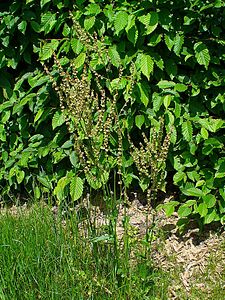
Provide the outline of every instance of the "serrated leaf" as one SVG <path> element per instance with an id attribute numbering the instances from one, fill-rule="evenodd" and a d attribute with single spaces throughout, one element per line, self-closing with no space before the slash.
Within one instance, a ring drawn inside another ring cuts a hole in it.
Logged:
<path id="1" fill-rule="evenodd" d="M 115 47 L 110 47 L 108 52 L 109 54 L 110 59 L 112 64 L 116 67 L 119 67 L 121 62 L 119 53 L 118 52 Z"/>
<path id="2" fill-rule="evenodd" d="M 193 130 L 191 122 L 188 120 L 182 123 L 182 133 L 184 137 L 185 140 L 189 142 L 192 140 Z"/>
<path id="3" fill-rule="evenodd" d="M 204 224 L 209 224 L 214 221 L 215 217 L 216 219 L 217 214 L 215 210 L 212 210 L 212 212 L 208 214 L 204 217 Z"/>
<path id="4" fill-rule="evenodd" d="M 71 179 L 66 176 L 61 178 L 60 178 L 53 192 L 54 196 L 55 194 L 57 198 L 60 202 L 65 198 L 64 194 L 64 190 L 67 185 L 69 184 L 70 180 Z"/>
<path id="5" fill-rule="evenodd" d="M 76 201 L 77 200 L 82 196 L 83 192 L 83 182 L 81 178 L 76 176 L 72 178 L 71 177 L 70 188 L 70 194 L 73 201 Z"/>
<path id="6" fill-rule="evenodd" d="M 78 39 L 74 38 L 72 38 L 71 41 L 71 47 L 74 53 L 76 54 L 80 54 L 80 53 L 83 49 L 84 46 L 83 45 Z"/>
<path id="7" fill-rule="evenodd" d="M 141 129 L 141 128 L 145 121 L 145 119 L 143 115 L 137 115 L 135 118 L 135 123 L 138 128 Z"/>
<path id="8" fill-rule="evenodd" d="M 210 60 L 210 56 L 209 51 L 205 44 L 201 42 L 199 42 L 194 44 L 195 56 L 197 60 L 197 61 L 200 65 L 204 65 L 207 70 Z"/>
<path id="9" fill-rule="evenodd" d="M 140 67 L 141 71 L 148 79 L 148 80 L 150 79 L 150 75 L 153 71 L 154 67 L 154 62 L 150 55 L 142 54 L 141 53 L 140 63 Z"/>
<path id="10" fill-rule="evenodd" d="M 174 46 L 173 50 L 176 55 L 179 56 L 184 42 L 184 36 L 180 34 L 177 33 L 174 41 Z"/>
<path id="11" fill-rule="evenodd" d="M 174 45 L 174 35 L 173 34 L 169 35 L 171 34 L 166 34 L 165 37 L 164 37 L 167 48 L 171 51 Z"/>
<path id="12" fill-rule="evenodd" d="M 57 127 L 62 125 L 65 121 L 65 118 L 62 112 L 60 111 L 56 111 L 52 119 L 52 126 L 53 130 Z"/>
<path id="13" fill-rule="evenodd" d="M 184 204 L 180 206 L 177 212 L 179 217 L 181 218 L 186 217 L 192 213 L 192 209 L 191 207 Z"/>
<path id="14" fill-rule="evenodd" d="M 117 35 L 126 27 L 128 20 L 128 15 L 125 11 L 121 11 L 117 13 L 115 17 L 114 24 L 115 28 L 115 32 Z"/>
<path id="15" fill-rule="evenodd" d="M 46 12 L 43 16 L 42 14 L 41 21 L 41 30 L 45 32 L 45 34 L 47 34 L 52 30 L 55 25 L 57 21 L 56 20 L 56 14 L 52 14 L 51 12 Z"/>
<path id="16" fill-rule="evenodd" d="M 86 57 L 86 53 L 83 52 L 79 54 L 78 57 L 74 60 L 74 64 L 77 69 L 78 69 L 84 65 Z"/>
<path id="17" fill-rule="evenodd" d="M 155 30 L 158 25 L 158 13 L 156 12 L 151 12 L 146 15 L 141 16 L 138 18 L 141 23 L 145 25 L 146 30 L 146 34 L 150 34 L 151 33 Z"/>
<path id="18" fill-rule="evenodd" d="M 59 41 L 57 40 L 53 40 L 49 43 L 44 44 L 44 45 L 41 49 L 39 56 L 40 60 L 46 60 L 50 58 L 53 54 L 54 52 L 57 48 L 59 44 Z"/>
<path id="19" fill-rule="evenodd" d="M 163 204 L 163 208 L 165 211 L 167 217 L 169 217 L 174 213 L 175 209 L 175 207 L 180 203 L 177 201 L 170 201 L 167 203 Z"/>
<path id="20" fill-rule="evenodd" d="M 89 30 L 94 26 L 96 18 L 95 20 L 95 16 L 92 16 L 88 18 L 85 18 L 84 23 L 84 28 L 88 31 Z"/>
<path id="21" fill-rule="evenodd" d="M 101 9 L 99 5 L 95 3 L 90 3 L 92 4 L 89 4 L 85 13 L 85 15 L 95 15 L 95 16 L 99 14 L 101 11 Z"/>

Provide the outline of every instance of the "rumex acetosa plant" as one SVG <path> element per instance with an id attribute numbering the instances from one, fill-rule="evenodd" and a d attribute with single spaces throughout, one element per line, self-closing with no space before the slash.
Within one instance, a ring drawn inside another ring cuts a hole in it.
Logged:
<path id="1" fill-rule="evenodd" d="M 110 171 L 117 165 L 117 161 L 122 161 L 117 157 L 122 153 L 118 149 L 121 149 L 121 138 L 118 138 L 117 152 L 113 151 L 110 139 L 112 131 L 117 131 L 119 137 L 121 133 L 119 126 L 119 121 L 117 113 L 117 105 L 118 91 L 109 93 L 106 88 L 105 83 L 107 79 L 102 76 L 89 66 L 88 61 L 89 57 L 92 53 L 97 51 L 96 43 L 98 42 L 96 36 L 92 37 L 82 29 L 76 21 L 73 22 L 77 33 L 80 37 L 80 39 L 85 45 L 87 50 L 87 54 L 83 65 L 79 68 L 75 65 L 74 60 L 70 60 L 69 68 L 62 67 L 60 60 L 55 53 L 53 56 L 53 60 L 59 75 L 58 81 L 51 73 L 46 65 L 44 67 L 46 72 L 51 78 L 53 87 L 58 95 L 60 103 L 60 108 L 66 120 L 67 126 L 70 133 L 74 139 L 74 148 L 77 155 L 86 179 L 89 185 L 94 189 L 98 189 L 105 185 L 109 179 Z"/>

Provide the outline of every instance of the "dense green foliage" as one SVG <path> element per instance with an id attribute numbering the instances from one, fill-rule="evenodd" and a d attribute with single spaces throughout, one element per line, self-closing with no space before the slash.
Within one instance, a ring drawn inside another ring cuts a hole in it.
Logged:
<path id="1" fill-rule="evenodd" d="M 87 65 L 89 79 L 94 85 L 96 73 L 101 75 L 100 85 L 107 91 L 106 104 L 116 97 L 117 120 L 110 126 L 109 157 L 100 159 L 101 165 L 105 169 L 107 159 L 107 174 L 100 174 L 92 169 L 92 175 L 101 181 L 95 187 L 99 187 L 109 179 L 114 169 L 119 169 L 126 187 L 139 184 L 143 190 L 159 179 L 152 170 L 156 167 L 160 178 L 165 175 L 165 166 L 148 162 L 149 178 L 140 173 L 131 150 L 130 136 L 133 141 L 142 141 L 142 131 L 148 136 L 151 130 L 151 138 L 141 149 L 145 151 L 151 148 L 154 136 L 170 136 L 170 145 L 166 169 L 167 173 L 172 174 L 174 184 L 178 186 L 181 192 L 179 201 L 170 201 L 164 209 L 169 216 L 177 206 L 183 224 L 186 217 L 195 216 L 205 224 L 215 221 L 225 222 L 225 148 L 224 91 L 225 79 L 224 2 L 219 0 L 213 1 L 166 1 L 162 0 L 142 1 L 88 1 L 78 0 L 73 8 L 70 1 L 26 0 L 0 4 L 0 44 L 0 84 L 2 88 L 0 92 L 0 184 L 3 193 L 27 190 L 38 198 L 43 191 L 47 192 L 54 191 L 58 198 L 63 198 L 70 193 L 74 201 L 81 195 L 85 178 L 91 186 L 93 181 L 84 174 L 82 165 L 74 148 L 73 135 L 68 132 L 65 115 L 60 108 L 59 98 L 52 88 L 52 84 L 42 65 L 43 61 L 51 71 L 51 75 L 59 85 L 59 74 L 56 60 L 52 58 L 55 52 L 65 71 L 72 61 L 78 71 L 78 78 L 83 71 L 83 65 Z M 153 152 L 162 149 L 163 139 L 161 144 L 155 144 Z M 162 133 L 160 117 L 164 119 L 166 129 Z M 162 183 L 154 189 L 165 189 Z M 118 150 L 121 155 L 121 160 L 116 158 Z M 85 36 L 84 32 L 89 32 L 90 36 Z M 158 161 L 158 156 L 151 160 Z M 122 152 L 120 145 L 122 139 Z"/>

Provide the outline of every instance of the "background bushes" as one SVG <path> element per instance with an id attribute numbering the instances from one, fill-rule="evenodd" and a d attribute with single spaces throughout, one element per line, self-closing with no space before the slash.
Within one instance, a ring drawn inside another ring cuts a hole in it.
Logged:
<path id="1" fill-rule="evenodd" d="M 225 108 L 224 95 L 225 72 L 224 67 L 224 1 L 129 1 L 76 1 L 76 6 L 72 6 L 71 1 L 12 1 L 0 6 L 0 135 L 0 176 L 1 194 L 20 193 L 26 191 L 38 198 L 42 192 L 52 192 L 61 178 L 78 176 L 85 182 L 85 176 L 73 147 L 73 139 L 66 126 L 65 118 L 60 109 L 58 96 L 51 87 L 51 83 L 42 66 L 43 62 L 50 67 L 54 65 L 52 57 L 55 52 L 65 69 L 71 59 L 81 73 L 85 62 L 92 76 L 95 71 L 108 79 L 102 83 L 109 94 L 118 91 L 117 108 L 119 112 L 126 102 L 125 113 L 118 114 L 123 140 L 123 150 L 122 171 L 125 184 L 128 188 L 138 184 L 145 189 L 129 151 L 128 134 L 141 140 L 141 132 L 149 133 L 150 127 L 159 130 L 161 116 L 165 121 L 165 134 L 171 131 L 171 140 L 166 171 L 173 175 L 173 183 L 179 187 L 180 198 L 170 202 L 164 208 L 169 216 L 177 207 L 182 224 L 186 217 L 195 216 L 204 223 L 216 221 L 224 222 L 225 208 L 225 165 L 224 130 L 225 126 L 224 113 Z M 74 24 L 74 20 L 92 36 L 97 33 L 96 51 L 89 51 L 87 42 L 82 39 Z M 51 73 L 58 78 L 56 65 Z"/>

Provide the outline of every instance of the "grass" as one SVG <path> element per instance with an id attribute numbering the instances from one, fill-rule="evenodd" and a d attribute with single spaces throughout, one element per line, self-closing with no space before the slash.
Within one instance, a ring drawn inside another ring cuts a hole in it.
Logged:
<path id="1" fill-rule="evenodd" d="M 76 215 L 72 214 L 67 218 L 66 223 L 55 217 L 48 206 L 38 204 L 24 212 L 18 212 L 15 217 L 9 213 L 0 215 L 0 300 L 51 299 L 122 299 L 167 299 L 166 287 L 166 280 L 162 272 L 156 270 L 145 255 L 144 247 L 137 247 L 131 260 L 131 244 L 128 236 L 124 241 L 122 249 L 118 242 L 112 224 L 104 228 L 104 232 L 91 226 L 86 227 L 86 236 L 78 229 L 79 223 Z"/>

